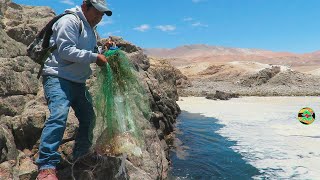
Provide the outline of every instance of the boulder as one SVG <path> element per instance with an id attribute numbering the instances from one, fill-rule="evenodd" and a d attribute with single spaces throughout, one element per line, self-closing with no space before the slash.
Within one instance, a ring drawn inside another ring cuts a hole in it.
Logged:
<path id="1" fill-rule="evenodd" d="M 46 117 L 46 113 L 42 111 L 38 112 L 33 113 L 35 114 L 26 115 L 16 116 L 12 118 L 12 127 L 15 139 L 16 145 L 17 143 L 17 148 L 22 149 L 29 148 L 27 149 L 32 149 L 33 145 L 35 145 L 38 140 L 39 140 L 44 124 Z"/>
<path id="2" fill-rule="evenodd" d="M 15 161 L 6 161 L 0 164 L 0 180 L 12 180 L 14 179 L 13 172 L 13 166 L 15 165 Z"/>
<path id="3" fill-rule="evenodd" d="M 14 168 L 14 176 L 18 178 L 16 179 L 23 180 L 30 180 L 35 179 L 38 173 L 38 168 L 37 166 L 31 158 L 22 152 L 21 151 L 17 159 L 19 160 Z"/>
<path id="4" fill-rule="evenodd" d="M 33 40 L 37 34 L 55 15 L 54 11 L 50 7 L 36 6 L 27 6 L 21 5 L 11 2 L 9 2 L 3 9 L 3 16 L 4 28 L 7 34 L 13 39 L 26 45 L 29 45 Z"/>
<path id="5" fill-rule="evenodd" d="M 238 98 L 239 96 L 239 94 L 235 93 L 230 93 L 219 91 L 215 91 L 217 92 L 213 95 L 214 94 L 208 94 L 206 95 L 206 99 L 211 99 L 218 100 L 216 99 L 225 100 L 229 100 L 231 98 Z"/>

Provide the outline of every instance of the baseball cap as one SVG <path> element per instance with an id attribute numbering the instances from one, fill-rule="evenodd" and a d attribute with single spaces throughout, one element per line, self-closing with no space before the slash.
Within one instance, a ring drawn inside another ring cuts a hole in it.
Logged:
<path id="1" fill-rule="evenodd" d="M 111 16 L 112 15 L 112 11 L 108 8 L 105 0 L 88 0 L 98 11 L 103 12 L 108 16 Z"/>

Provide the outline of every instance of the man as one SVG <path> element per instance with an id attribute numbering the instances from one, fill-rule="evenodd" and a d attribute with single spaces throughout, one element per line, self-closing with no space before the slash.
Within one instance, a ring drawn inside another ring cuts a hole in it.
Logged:
<path id="1" fill-rule="evenodd" d="M 92 130 L 94 123 L 95 116 L 90 96 L 86 88 L 85 83 L 87 79 L 91 74 L 90 64 L 95 63 L 99 66 L 104 66 L 108 61 L 104 55 L 94 52 L 97 42 L 97 35 L 95 29 L 96 25 L 100 22 L 104 14 L 111 16 L 112 12 L 107 7 L 105 0 L 84 0 L 81 7 L 76 7 L 65 11 L 70 12 L 74 14 L 68 14 L 59 19 L 52 27 L 53 34 L 50 40 L 50 46 L 56 44 L 57 48 L 49 57 L 46 61 L 42 72 L 43 76 L 43 84 L 45 97 L 47 101 L 50 115 L 46 122 L 41 136 L 39 150 L 39 156 L 36 161 L 40 171 L 37 177 L 40 180 L 57 180 L 56 171 L 56 166 L 60 161 L 60 155 L 57 151 L 62 139 L 66 127 L 66 123 L 70 106 L 74 109 L 75 114 L 79 121 L 79 127 L 75 143 L 73 154 L 74 159 L 87 153 L 92 143 Z"/>

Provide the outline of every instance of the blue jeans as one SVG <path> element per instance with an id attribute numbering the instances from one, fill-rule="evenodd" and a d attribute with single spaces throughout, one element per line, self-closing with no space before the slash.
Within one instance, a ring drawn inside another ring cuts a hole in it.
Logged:
<path id="1" fill-rule="evenodd" d="M 50 113 L 49 117 L 45 123 L 40 140 L 39 151 L 39 156 L 36 162 L 38 165 L 40 170 L 44 169 L 55 168 L 60 161 L 60 155 L 57 151 L 62 140 L 65 129 L 70 106 L 75 110 L 75 114 L 79 121 L 79 127 L 73 152 L 73 157 L 76 158 L 86 153 L 92 145 L 93 128 L 95 121 L 95 116 L 90 95 L 84 83 L 77 83 L 53 76 L 43 76 L 43 82 L 44 92 Z"/>

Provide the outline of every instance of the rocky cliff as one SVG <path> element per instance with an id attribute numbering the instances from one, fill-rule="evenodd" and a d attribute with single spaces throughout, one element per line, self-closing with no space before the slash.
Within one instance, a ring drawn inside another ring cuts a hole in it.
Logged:
<path id="1" fill-rule="evenodd" d="M 37 33 L 46 22 L 54 16 L 54 12 L 49 7 L 35 7 L 18 5 L 8 0 L 0 0 L 0 179 L 34 179 L 37 173 L 37 167 L 34 163 L 37 153 L 37 149 L 43 125 L 49 113 L 47 109 L 40 81 L 36 77 L 39 66 L 26 56 L 26 45 L 30 43 Z M 153 112 L 151 119 L 142 125 L 145 147 L 141 158 L 133 157 L 124 158 L 126 173 L 130 179 L 166 179 L 169 165 L 167 143 L 174 126 L 175 120 L 180 111 L 175 101 L 177 99 L 176 84 L 177 73 L 171 73 L 173 68 L 168 64 L 161 66 L 151 63 L 149 59 L 140 48 L 120 38 L 112 37 L 120 45 L 127 54 L 143 82 L 150 101 L 150 105 Z M 80 172 L 82 179 L 88 177 L 95 179 L 114 179 L 122 160 L 117 158 L 93 156 L 84 161 L 96 162 L 97 166 L 93 168 L 79 164 L 73 167 Z M 72 148 L 76 131 L 78 127 L 77 121 L 73 113 L 70 113 L 62 145 L 59 150 L 63 159 L 58 168 L 60 177 L 64 179 L 71 179 L 71 165 L 75 165 L 71 161 Z M 95 76 L 88 81 L 88 86 L 92 86 Z M 124 178 L 122 174 L 118 179 Z M 95 64 L 91 68 L 96 69 Z M 100 161 L 102 157 L 105 161 Z"/>

